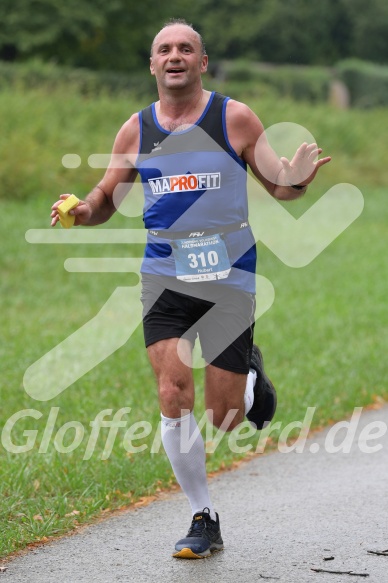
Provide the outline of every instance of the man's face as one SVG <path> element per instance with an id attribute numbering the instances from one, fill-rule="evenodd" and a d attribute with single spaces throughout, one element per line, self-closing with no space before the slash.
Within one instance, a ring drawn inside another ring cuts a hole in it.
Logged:
<path id="1" fill-rule="evenodd" d="M 159 32 L 154 40 L 150 62 L 150 66 L 151 74 L 155 75 L 158 85 L 167 89 L 180 89 L 185 88 L 197 82 L 200 78 L 202 73 L 206 72 L 208 60 L 207 56 L 202 54 L 201 44 L 197 33 L 188 26 L 178 24 L 165 27 Z"/>

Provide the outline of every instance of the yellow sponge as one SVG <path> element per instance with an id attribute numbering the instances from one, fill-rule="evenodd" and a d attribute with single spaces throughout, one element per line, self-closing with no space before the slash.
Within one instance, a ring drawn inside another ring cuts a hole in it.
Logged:
<path id="1" fill-rule="evenodd" d="M 75 221 L 75 215 L 68 215 L 69 211 L 76 207 L 79 203 L 79 199 L 73 194 L 72 194 L 60 204 L 57 209 L 59 215 L 59 219 L 61 224 L 63 228 L 69 228 L 73 226 Z"/>

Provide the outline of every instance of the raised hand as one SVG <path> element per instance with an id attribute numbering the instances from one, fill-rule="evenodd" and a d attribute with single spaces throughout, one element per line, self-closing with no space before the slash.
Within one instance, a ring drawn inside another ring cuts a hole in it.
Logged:
<path id="1" fill-rule="evenodd" d="M 307 185 L 313 180 L 319 168 L 332 160 L 330 156 L 318 159 L 318 155 L 322 153 L 322 148 L 319 148 L 316 143 L 308 144 L 305 141 L 297 150 L 291 161 L 291 162 L 285 157 L 281 157 L 280 160 L 283 166 L 283 170 L 279 176 L 281 184 L 286 186 L 291 185 Z"/>

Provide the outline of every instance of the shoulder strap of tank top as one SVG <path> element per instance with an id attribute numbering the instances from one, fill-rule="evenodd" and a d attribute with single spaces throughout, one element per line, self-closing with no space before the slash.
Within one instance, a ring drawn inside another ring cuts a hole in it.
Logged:
<path id="1" fill-rule="evenodd" d="M 210 106 L 206 114 L 199 125 L 222 149 L 228 152 L 231 151 L 225 136 L 226 132 L 226 128 L 224 124 L 224 108 L 228 98 L 217 92 L 215 92 Z"/>
<path id="2" fill-rule="evenodd" d="M 152 109 L 152 104 L 144 109 L 140 112 L 141 120 L 141 145 L 140 149 L 139 154 L 148 154 L 164 140 L 168 135 L 160 130 L 157 126 L 154 121 Z"/>

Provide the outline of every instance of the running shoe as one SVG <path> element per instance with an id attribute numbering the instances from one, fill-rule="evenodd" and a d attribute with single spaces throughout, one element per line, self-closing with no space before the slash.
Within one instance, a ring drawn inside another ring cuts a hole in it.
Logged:
<path id="1" fill-rule="evenodd" d="M 208 557 L 215 551 L 219 551 L 223 549 L 223 542 L 220 529 L 219 517 L 216 512 L 216 521 L 211 519 L 209 508 L 204 508 L 202 512 L 195 513 L 193 517 L 191 525 L 186 537 L 178 541 L 175 546 L 175 550 L 173 557 L 189 559 L 200 559 Z"/>
<path id="2" fill-rule="evenodd" d="M 276 391 L 272 383 L 265 373 L 264 370 L 263 358 L 259 348 L 254 344 L 252 349 L 252 353 L 250 365 L 257 373 L 257 378 L 254 389 L 254 401 L 252 407 L 249 411 L 246 416 L 250 422 L 254 424 L 258 430 L 260 430 L 267 426 L 274 416 L 277 404 L 277 398 Z"/>

